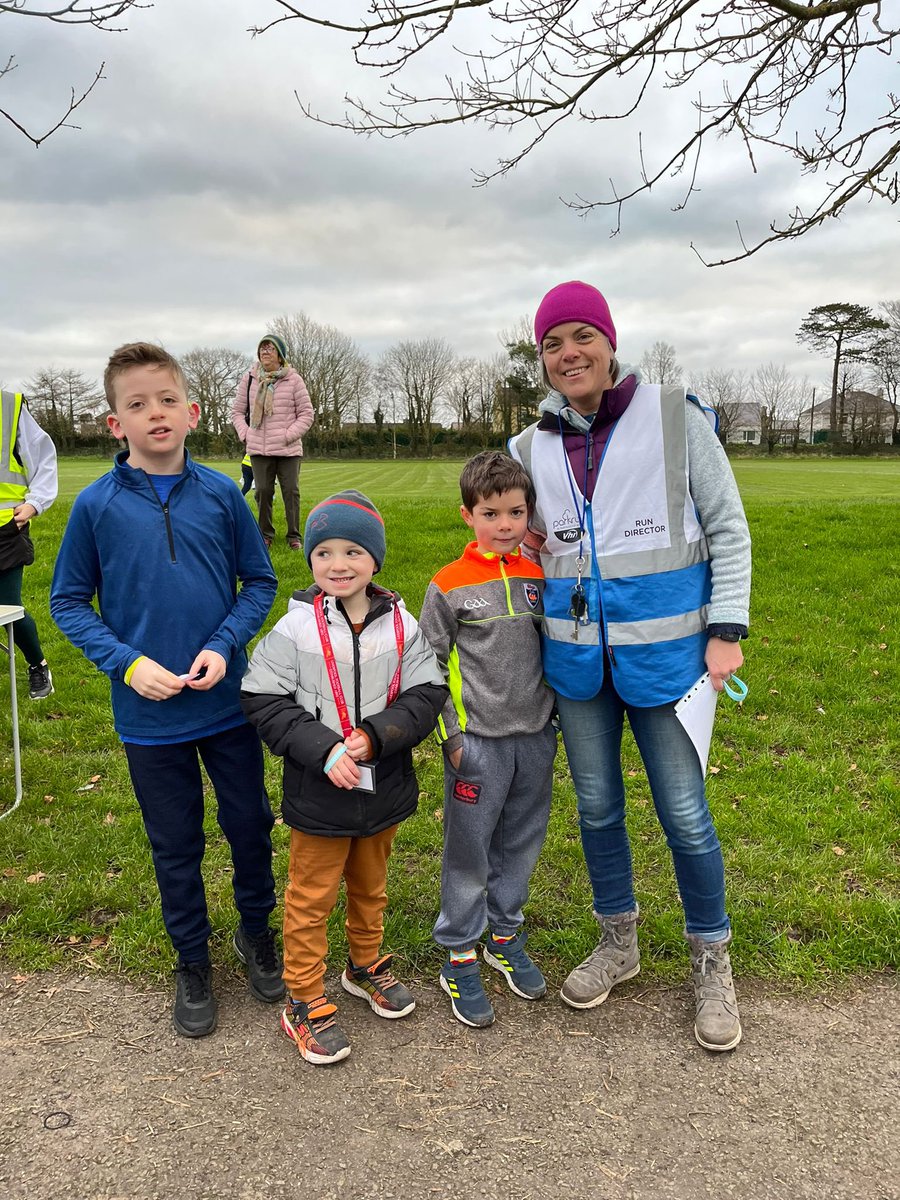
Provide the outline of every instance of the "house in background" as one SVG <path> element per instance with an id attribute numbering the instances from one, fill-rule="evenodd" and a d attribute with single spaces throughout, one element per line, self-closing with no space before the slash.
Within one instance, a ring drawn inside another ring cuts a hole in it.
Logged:
<path id="1" fill-rule="evenodd" d="M 838 419 L 842 432 L 842 440 L 854 446 L 882 444 L 891 445 L 894 413 L 891 404 L 880 395 L 861 390 L 851 390 L 838 396 Z M 806 443 L 825 440 L 830 427 L 830 397 L 800 412 L 799 419 L 799 440 Z"/>
<path id="2" fill-rule="evenodd" d="M 726 443 L 736 445 L 759 445 L 761 441 L 761 406 L 755 402 L 745 402 L 738 405 L 738 410 L 728 429 Z"/>

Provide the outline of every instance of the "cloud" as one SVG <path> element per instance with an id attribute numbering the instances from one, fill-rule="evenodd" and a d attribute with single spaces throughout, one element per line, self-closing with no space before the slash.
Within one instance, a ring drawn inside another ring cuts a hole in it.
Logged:
<path id="1" fill-rule="evenodd" d="M 895 296 L 896 222 L 888 206 L 861 206 L 848 218 L 731 267 L 707 270 L 689 247 L 692 240 L 709 259 L 735 252 L 735 217 L 750 210 L 754 236 L 801 197 L 793 167 L 778 155 L 762 156 L 755 177 L 738 147 L 717 143 L 706 156 L 700 188 L 683 212 L 672 212 L 684 195 L 684 179 L 667 181 L 626 208 L 617 237 L 612 208 L 581 217 L 559 202 L 580 192 L 588 197 L 635 172 L 634 133 L 571 122 L 509 176 L 475 189 L 471 167 L 489 167 L 514 144 L 500 131 L 458 129 L 393 140 L 359 138 L 303 120 L 293 88 L 331 114 L 341 113 L 343 92 L 377 86 L 378 78 L 349 73 L 339 40 L 290 22 L 255 40 L 247 36 L 240 16 L 218 0 L 134 11 L 126 34 L 108 35 L 19 20 L 17 104 L 46 119 L 68 86 L 88 79 L 105 56 L 105 78 L 79 112 L 80 131 L 62 129 L 37 152 L 9 126 L 0 126 L 5 185 L 0 207 L 0 247 L 5 275 L 0 307 L 0 380 L 19 384 L 50 361 L 98 375 L 111 348 L 136 336 L 160 340 L 177 353 L 204 343 L 251 351 L 272 315 L 300 310 L 345 330 L 374 356 L 402 337 L 444 336 L 462 355 L 488 356 L 499 350 L 498 333 L 535 308 L 546 289 L 567 278 L 587 278 L 609 296 L 625 358 L 634 361 L 657 339 L 674 344 L 681 364 L 700 370 L 719 365 L 751 370 L 764 361 L 783 362 L 800 375 L 827 376 L 829 366 L 796 344 L 795 331 L 811 306 L 841 299 L 870 305 Z M 651 114 L 655 144 L 663 144 L 675 115 L 664 107 Z"/>

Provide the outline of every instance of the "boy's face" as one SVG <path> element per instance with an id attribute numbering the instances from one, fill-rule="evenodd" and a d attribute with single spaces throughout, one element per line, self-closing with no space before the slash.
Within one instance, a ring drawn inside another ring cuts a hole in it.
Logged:
<path id="1" fill-rule="evenodd" d="M 189 430 L 196 428 L 199 417 L 199 405 L 189 402 L 182 386 L 169 369 L 149 365 L 127 368 L 113 382 L 117 410 L 106 417 L 108 425 L 116 438 L 127 438 L 129 447 L 129 464 L 153 474 L 172 474 L 180 472 L 184 463 L 184 442 Z"/>
<path id="2" fill-rule="evenodd" d="M 526 533 L 528 522 L 528 508 L 524 489 L 514 488 L 504 493 L 495 493 L 479 500 L 471 511 L 461 505 L 461 514 L 466 524 L 472 529 L 481 552 L 502 555 L 510 553 L 520 545 Z"/>
<path id="3" fill-rule="evenodd" d="M 376 571 L 376 562 L 370 553 L 354 542 L 341 538 L 331 538 L 323 541 L 316 546 L 311 555 L 310 563 L 315 583 L 328 595 L 346 602 L 365 590 Z"/>

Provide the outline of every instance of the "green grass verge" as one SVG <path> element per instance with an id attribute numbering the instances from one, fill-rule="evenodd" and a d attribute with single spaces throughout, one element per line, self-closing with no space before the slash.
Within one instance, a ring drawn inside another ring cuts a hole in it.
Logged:
<path id="1" fill-rule="evenodd" d="M 753 634 L 742 674 L 752 689 L 744 706 L 722 703 L 710 756 L 709 797 L 725 852 L 736 967 L 743 974 L 805 983 L 897 966 L 900 955 L 900 862 L 898 856 L 897 630 L 900 625 L 900 571 L 896 559 L 900 463 L 837 461 L 791 463 L 737 462 L 754 540 Z M 25 801 L 0 827 L 0 958 L 19 971 L 61 964 L 159 977 L 171 966 L 150 859 L 121 748 L 111 729 L 107 682 L 55 631 L 46 608 L 52 563 L 73 495 L 110 464 L 82 459 L 61 462 L 63 500 L 34 526 L 39 561 L 26 572 L 26 599 L 39 624 L 57 691 L 40 705 L 20 698 Z M 375 498 L 387 519 L 388 553 L 383 576 L 417 612 L 432 571 L 459 552 L 467 537 L 456 511 L 459 462 L 345 462 L 307 463 L 301 474 L 304 508 L 340 487 L 357 486 Z M 556 981 L 594 944 L 589 894 L 578 836 L 574 796 L 562 752 L 557 759 L 554 804 L 548 841 L 535 875 L 528 915 L 532 949 Z M 429 936 L 437 905 L 441 848 L 441 762 L 430 741 L 417 752 L 422 792 L 420 811 L 401 828 L 391 866 L 386 942 L 414 975 L 434 975 L 440 958 Z M 682 920 L 670 862 L 635 746 L 626 736 L 625 757 L 638 898 L 643 911 L 644 971 L 653 979 L 683 978 Z M 205 873 L 215 941 L 225 947 L 234 923 L 228 849 L 218 830 L 210 796 Z M 311 580 L 305 562 L 279 542 L 273 552 L 281 587 L 269 625 L 282 613 L 291 590 Z M 5 804 L 12 787 L 9 706 L 0 706 L 0 763 Z M 286 871 L 287 829 L 275 828 L 275 875 L 281 889 Z M 345 953 L 342 910 L 331 919 L 333 962 Z M 274 800 L 280 795 L 279 762 L 269 759 L 267 780 Z M 212 464 L 237 478 L 237 463 Z"/>

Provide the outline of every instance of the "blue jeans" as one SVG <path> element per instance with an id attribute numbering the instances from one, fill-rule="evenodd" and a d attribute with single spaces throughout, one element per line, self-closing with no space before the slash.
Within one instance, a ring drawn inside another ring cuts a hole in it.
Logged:
<path id="1" fill-rule="evenodd" d="M 136 796 L 151 846 L 165 926 L 177 954 L 187 962 L 207 961 L 207 942 L 211 931 L 201 870 L 205 847 L 204 822 L 205 809 L 201 760 L 215 791 L 218 822 L 231 848 L 235 902 L 246 932 L 252 936 L 265 930 L 276 901 L 273 877 L 271 831 L 274 820 L 264 784 L 264 762 L 261 744 L 254 729 L 246 724 L 190 742 L 145 746 L 126 743 L 124 747 Z"/>
<path id="2" fill-rule="evenodd" d="M 560 725 L 576 792 L 582 844 L 592 887 L 594 910 L 605 917 L 635 909 L 631 853 L 625 825 L 625 791 L 621 763 L 621 741 L 626 713 L 647 773 L 655 808 L 671 851 L 688 932 L 711 941 L 726 937 L 731 924 L 725 911 L 724 865 L 720 845 L 711 819 L 699 759 L 691 741 L 675 715 L 673 704 L 641 709 L 627 704 L 617 695 L 608 670 L 601 691 L 589 701 L 576 701 L 557 696 Z"/>

